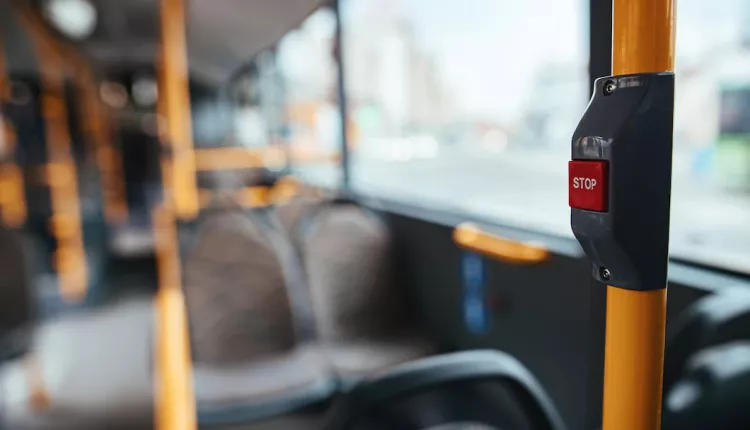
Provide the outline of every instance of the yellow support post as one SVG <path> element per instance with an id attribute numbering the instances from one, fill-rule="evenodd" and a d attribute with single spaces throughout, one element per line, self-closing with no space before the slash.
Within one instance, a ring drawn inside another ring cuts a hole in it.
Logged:
<path id="1" fill-rule="evenodd" d="M 603 430 L 659 430 L 661 422 L 661 408 L 667 290 L 637 291 L 607 286 L 607 301 L 603 412 Z M 613 0 L 613 75 L 661 72 L 670 72 L 674 70 L 674 23 L 675 17 L 673 0 Z"/>
<path id="2" fill-rule="evenodd" d="M 3 223 L 8 226 L 16 228 L 21 226 L 25 222 L 27 214 L 23 174 L 17 164 L 13 162 L 12 156 L 16 148 L 16 136 L 12 125 L 9 119 L 5 117 L 0 109 L 0 215 Z M 10 88 L 6 65 L 2 39 L 0 39 L 0 103 L 7 103 L 10 97 Z M 5 156 L 9 158 L 5 161 L 1 160 Z"/>
<path id="3" fill-rule="evenodd" d="M 77 302 L 84 299 L 88 288 L 88 276 L 84 248 L 77 174 L 76 166 L 72 154 L 65 100 L 64 89 L 66 74 L 70 69 L 63 53 L 32 11 L 23 6 L 17 6 L 15 11 L 33 41 L 40 70 L 43 91 L 42 100 L 42 116 L 44 120 L 48 155 L 49 161 L 46 166 L 46 175 L 51 195 L 53 216 L 50 222 L 52 232 L 58 242 L 54 261 L 58 274 L 60 292 L 63 299 L 69 302 Z"/>
<path id="4" fill-rule="evenodd" d="M 200 203 L 196 180 L 195 156 L 193 148 L 189 93 L 186 36 L 186 15 L 183 0 L 160 0 L 162 53 L 160 60 L 159 98 L 157 108 L 159 116 L 159 134 L 162 145 L 171 150 L 161 161 L 165 202 L 154 211 L 153 220 L 159 275 L 159 289 L 156 302 L 157 340 L 156 350 L 155 409 L 155 425 L 157 430 L 197 430 L 197 422 L 186 308 L 182 291 L 176 218 L 191 219 L 197 215 Z"/>
<path id="5" fill-rule="evenodd" d="M 110 225 L 116 225 L 127 221 L 128 211 L 125 194 L 124 174 L 122 170 L 122 162 L 119 154 L 112 143 L 111 128 L 106 108 L 99 99 L 97 89 L 97 83 L 90 69 L 84 63 L 77 68 L 77 81 L 81 98 L 79 102 L 83 129 L 87 133 L 92 144 L 90 148 L 95 157 L 100 176 L 105 218 Z"/>
<path id="6" fill-rule="evenodd" d="M 183 0 L 161 0 L 161 24 L 162 46 L 160 88 L 160 97 L 163 101 L 160 107 L 164 116 L 167 143 L 172 149 L 170 191 L 176 215 L 183 219 L 193 218 L 199 211 L 199 201 L 196 183 L 195 158 L 193 146 L 189 91 L 186 31 L 186 12 Z"/>
<path id="7" fill-rule="evenodd" d="M 40 17 L 31 10 L 29 6 L 19 2 L 14 4 L 14 12 L 21 19 L 28 30 L 34 33 L 35 37 L 41 39 L 50 50 L 59 58 L 65 60 L 63 65 L 67 73 L 73 75 L 76 84 L 83 96 L 83 103 L 79 102 L 79 106 L 82 110 L 83 129 L 93 134 L 95 155 L 101 176 L 105 215 L 109 223 L 114 224 L 126 221 L 128 213 L 125 198 L 125 186 L 120 155 L 114 148 L 111 141 L 111 129 L 106 109 L 99 99 L 96 81 L 88 62 L 83 56 L 79 55 L 74 46 L 58 39 L 49 31 Z"/>
<path id="8" fill-rule="evenodd" d="M 178 242 L 174 216 L 166 206 L 161 206 L 154 210 L 153 219 L 159 277 L 159 288 L 156 301 L 156 348 L 155 364 L 157 369 L 155 381 L 155 429 L 160 430 L 197 430 L 196 410 L 194 397 L 187 314 L 181 284 Z"/>

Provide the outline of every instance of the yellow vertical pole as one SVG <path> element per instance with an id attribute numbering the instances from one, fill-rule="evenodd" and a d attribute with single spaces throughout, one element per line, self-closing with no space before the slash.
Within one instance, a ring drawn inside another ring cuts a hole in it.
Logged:
<path id="1" fill-rule="evenodd" d="M 161 0 L 162 66 L 160 80 L 160 96 L 163 100 L 162 109 L 166 126 L 167 144 L 171 146 L 172 153 L 170 190 L 175 211 L 178 217 L 185 219 L 192 218 L 197 214 L 199 207 L 195 170 L 188 79 L 186 27 L 186 12 L 183 0 Z"/>
<path id="2" fill-rule="evenodd" d="M 666 284 L 664 289 L 649 291 L 636 291 L 607 286 L 607 296 L 603 413 L 603 430 L 656 430 L 660 428 L 667 292 Z M 674 0 L 613 0 L 613 75 L 674 71 Z"/>
<path id="3" fill-rule="evenodd" d="M 187 316 L 181 284 L 178 244 L 174 215 L 167 206 L 160 206 L 153 213 L 154 234 L 156 241 L 157 262 L 159 271 L 159 289 L 156 301 L 156 335 L 155 364 L 157 369 L 155 384 L 155 430 L 197 430 L 196 406 L 195 407 Z"/>
<path id="4" fill-rule="evenodd" d="M 16 136 L 12 124 L 8 118 L 3 116 L 2 109 L 0 109 L 0 152 L 0 215 L 3 223 L 11 227 L 20 227 L 26 220 L 27 212 L 24 187 L 23 174 L 18 165 L 14 162 L 12 157 L 16 148 Z M 3 46 L 3 40 L 0 38 L 0 103 L 7 103 L 10 97 L 10 88 Z M 2 162 L 3 157 L 9 158 Z"/>
<path id="5" fill-rule="evenodd" d="M 121 159 L 112 142 L 111 130 L 106 108 L 98 98 L 96 80 L 91 71 L 85 64 L 80 64 L 78 68 L 78 84 L 81 96 L 79 104 L 84 131 L 88 134 L 93 144 L 90 148 L 95 157 L 100 175 L 105 218 L 110 225 L 115 225 L 125 222 L 128 216 L 123 172 Z"/>
<path id="6" fill-rule="evenodd" d="M 51 195 L 53 215 L 50 221 L 52 232 L 57 240 L 57 249 L 54 260 L 58 275 L 60 292 L 63 299 L 69 302 L 75 302 L 84 300 L 89 282 L 85 257 L 76 166 L 72 154 L 65 100 L 65 81 L 68 65 L 47 32 L 31 11 L 23 7 L 14 9 L 33 40 L 40 71 L 43 91 L 42 100 L 42 115 L 44 119 L 48 159 L 45 172 Z"/>
<path id="7" fill-rule="evenodd" d="M 153 218 L 159 276 L 159 288 L 156 305 L 157 338 L 156 353 L 156 430 L 196 430 L 197 425 L 186 311 L 181 281 L 178 240 L 175 216 L 185 219 L 193 218 L 199 210 L 199 201 L 196 180 L 189 97 L 186 31 L 186 12 L 183 0 L 161 0 L 161 18 L 162 52 L 160 59 L 159 99 L 157 108 L 159 115 L 159 135 L 163 145 L 172 151 L 162 159 L 162 174 L 165 199 L 164 204 L 155 210 Z"/>

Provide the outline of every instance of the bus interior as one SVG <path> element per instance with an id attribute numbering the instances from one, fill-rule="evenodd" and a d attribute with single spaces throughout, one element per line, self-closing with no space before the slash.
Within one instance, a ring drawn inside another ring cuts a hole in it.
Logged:
<path id="1" fill-rule="evenodd" d="M 572 136 L 599 78 L 613 75 L 614 24 L 625 8 L 656 4 L 676 10 L 676 24 L 674 121 L 668 273 L 661 409 L 649 430 L 745 429 L 750 419 L 750 31 L 750 6 L 729 0 L 513 0 L 0 0 L 0 428 L 12 430 L 61 429 L 441 430 L 456 429 L 539 430 L 602 430 L 608 286 L 593 277 L 590 260 L 572 233 L 566 183 Z"/>

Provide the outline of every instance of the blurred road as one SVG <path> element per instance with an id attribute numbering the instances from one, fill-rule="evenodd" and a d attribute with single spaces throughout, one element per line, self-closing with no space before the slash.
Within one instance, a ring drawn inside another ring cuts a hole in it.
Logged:
<path id="1" fill-rule="evenodd" d="M 571 237 L 567 196 L 567 152 L 543 150 L 510 150 L 500 153 L 461 150 L 452 148 L 441 148 L 440 152 L 432 158 L 392 161 L 370 157 L 354 156 L 352 162 L 353 186 L 364 193 L 436 207 L 454 207 L 464 211 L 494 217 L 504 224 L 541 230 L 549 233 Z M 750 195 L 732 194 L 695 178 L 691 173 L 691 158 L 687 155 L 675 154 L 673 173 L 671 252 L 675 257 L 747 272 L 750 271 Z M 333 185 L 335 181 L 333 168 L 321 167 L 304 171 L 307 177 Z"/>

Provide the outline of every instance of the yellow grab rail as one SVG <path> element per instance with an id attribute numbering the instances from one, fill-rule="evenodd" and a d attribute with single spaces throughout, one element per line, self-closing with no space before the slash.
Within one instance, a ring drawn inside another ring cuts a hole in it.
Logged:
<path id="1" fill-rule="evenodd" d="M 608 286 L 607 293 L 603 411 L 603 430 L 659 430 L 661 422 L 661 404 L 665 333 L 667 289 L 637 291 Z M 674 71 L 675 12 L 673 0 L 613 0 L 613 75 Z"/>
<path id="2" fill-rule="evenodd" d="M 77 74 L 81 97 L 79 105 L 83 131 L 89 134 L 92 145 L 89 149 L 93 152 L 100 175 L 105 217 L 110 224 L 119 224 L 126 221 L 128 216 L 128 210 L 125 195 L 124 173 L 119 152 L 114 147 L 111 134 L 112 132 L 107 109 L 99 99 L 96 80 L 86 65 L 77 68 Z"/>
<path id="3" fill-rule="evenodd" d="M 290 150 L 282 150 L 272 147 L 264 148 L 260 150 L 240 147 L 222 147 L 218 148 L 206 148 L 194 150 L 195 160 L 195 170 L 199 172 L 208 171 L 262 168 L 282 168 L 288 160 L 294 163 L 315 163 L 336 162 L 341 156 L 337 154 L 329 154 L 317 152 L 302 152 Z"/>
<path id="4" fill-rule="evenodd" d="M 507 263 L 520 264 L 533 264 L 545 261 L 549 256 L 549 252 L 545 247 L 540 244 L 519 242 L 490 233 L 482 230 L 477 226 L 471 223 L 462 223 L 454 229 L 453 237 L 454 241 L 459 247 L 480 253 Z"/>
<path id="5" fill-rule="evenodd" d="M 115 224 L 127 220 L 127 205 L 125 199 L 125 187 L 121 160 L 118 152 L 114 149 L 111 139 L 107 112 L 99 98 L 95 78 L 88 63 L 84 57 L 79 54 L 73 46 L 55 37 L 47 28 L 42 19 L 27 6 L 20 3 L 14 3 L 14 11 L 23 21 L 28 30 L 32 32 L 43 41 L 47 48 L 65 62 L 57 63 L 64 67 L 65 72 L 71 75 L 83 97 L 79 105 L 83 130 L 92 134 L 97 162 L 101 175 L 105 215 L 108 221 Z"/>
<path id="6" fill-rule="evenodd" d="M 25 222 L 27 214 L 23 173 L 17 164 L 12 161 L 16 146 L 16 136 L 10 120 L 4 116 L 0 108 L 0 159 L 7 156 L 8 160 L 0 162 L 0 213 L 3 223 L 11 227 L 19 227 Z M 0 102 L 6 103 L 10 96 L 10 88 L 5 59 L 3 41 L 0 37 Z"/>
<path id="7" fill-rule="evenodd" d="M 194 397 L 187 314 L 181 284 L 179 253 L 175 221 L 174 215 L 165 206 L 160 206 L 153 212 L 154 230 L 159 280 L 159 288 L 156 300 L 156 328 L 155 363 L 156 367 L 155 390 L 156 411 L 155 422 L 157 430 L 195 430 L 197 426 L 195 401 Z"/>
<path id="8" fill-rule="evenodd" d="M 88 286 L 88 276 L 84 249 L 76 166 L 72 155 L 64 88 L 66 75 L 69 66 L 66 62 L 67 57 L 62 54 L 44 27 L 32 12 L 24 6 L 17 6 L 14 10 L 33 41 L 40 70 L 43 93 L 41 101 L 49 162 L 46 167 L 53 212 L 52 229 L 57 241 L 57 250 L 55 256 L 55 265 L 58 271 L 59 286 L 62 298 L 70 302 L 77 302 L 85 297 Z M 60 224 L 59 219 L 65 219 L 64 223 Z"/>
<path id="9" fill-rule="evenodd" d="M 171 150 L 169 190 L 176 214 L 180 218 L 187 219 L 196 216 L 200 207 L 196 182 L 196 170 L 193 144 L 189 93 L 186 30 L 186 12 L 183 0 L 161 0 L 160 5 L 162 53 L 161 57 L 160 96 L 163 100 L 159 107 L 160 114 L 164 116 L 165 130 L 162 134 Z"/>
<path id="10" fill-rule="evenodd" d="M 236 190 L 226 191 L 227 194 L 231 194 L 232 201 L 236 204 L 242 207 L 247 208 L 263 207 L 269 204 L 269 191 L 268 187 L 262 186 L 250 186 L 248 187 L 240 188 Z M 198 191 L 201 208 L 207 208 L 221 191 L 206 189 L 202 189 Z"/>
<path id="11" fill-rule="evenodd" d="M 200 204 L 197 183 L 191 124 L 186 41 L 186 12 L 183 0 L 160 0 L 162 54 L 160 58 L 159 98 L 157 108 L 159 116 L 159 136 L 162 144 L 169 149 L 168 156 L 162 157 L 161 163 L 165 203 L 154 211 L 153 220 L 159 276 L 159 287 L 156 303 L 156 363 L 157 369 L 155 383 L 155 425 L 157 430 L 197 430 L 196 406 L 194 397 L 187 314 L 182 288 L 176 218 L 191 219 L 197 215 Z"/>
<path id="12" fill-rule="evenodd" d="M 206 171 L 259 168 L 264 167 L 264 158 L 262 153 L 238 147 L 225 147 L 221 148 L 199 149 L 195 150 L 195 163 L 196 171 Z"/>
<path id="13" fill-rule="evenodd" d="M 269 192 L 269 197 L 268 195 L 269 202 L 276 204 L 281 204 L 285 203 L 296 196 L 299 195 L 301 187 L 299 180 L 291 176 L 284 176 L 278 180 L 274 186 Z"/>

